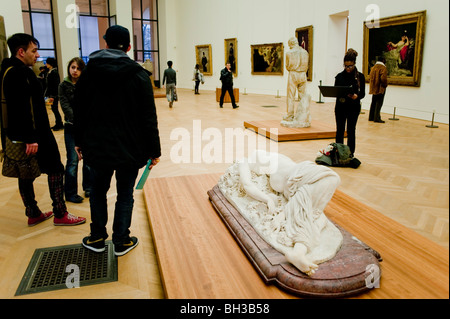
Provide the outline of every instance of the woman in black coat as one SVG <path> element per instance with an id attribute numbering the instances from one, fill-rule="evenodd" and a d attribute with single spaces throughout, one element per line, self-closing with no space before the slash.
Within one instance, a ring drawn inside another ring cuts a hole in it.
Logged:
<path id="1" fill-rule="evenodd" d="M 356 58 L 358 54 L 355 50 L 349 49 L 344 58 L 344 70 L 335 77 L 335 86 L 351 86 L 352 93 L 351 93 L 346 96 L 338 97 L 336 101 L 335 111 L 336 125 L 336 143 L 340 143 L 343 144 L 345 131 L 347 125 L 347 145 L 349 146 L 352 157 L 355 152 L 356 138 L 356 126 L 361 109 L 361 101 L 365 96 L 365 76 L 356 69 Z"/>

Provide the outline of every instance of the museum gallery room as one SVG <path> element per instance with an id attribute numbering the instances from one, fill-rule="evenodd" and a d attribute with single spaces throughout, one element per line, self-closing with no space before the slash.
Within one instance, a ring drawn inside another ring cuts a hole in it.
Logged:
<path id="1" fill-rule="evenodd" d="M 9 146 L 7 142 L 0 180 L 0 299 L 94 299 L 189 300 L 171 310 L 175 313 L 213 315 L 213 309 L 199 307 L 201 300 L 241 299 L 239 308 L 215 307 L 215 314 L 251 312 L 269 315 L 271 301 L 288 305 L 297 299 L 449 299 L 449 78 L 448 23 L 449 1 L 389 0 L 304 1 L 294 0 L 17 0 L 0 2 L 0 58 L 5 66 L 12 57 L 6 41 L 14 34 L 28 33 L 39 41 L 37 62 L 28 65 L 45 86 L 50 81 L 41 71 L 49 68 L 49 58 L 55 58 L 60 83 L 69 78 L 68 62 L 75 57 L 81 58 L 89 71 L 91 54 L 99 50 L 119 51 L 106 45 L 104 35 L 111 26 L 118 25 L 130 30 L 130 50 L 120 60 L 133 60 L 147 70 L 148 93 L 152 88 L 162 153 L 156 166 L 140 166 L 135 185 L 130 235 L 139 238 L 132 250 L 119 257 L 113 238 L 113 224 L 118 190 L 114 176 L 107 194 L 108 220 L 105 247 L 98 253 L 86 248 L 83 239 L 91 233 L 91 196 L 83 187 L 82 160 L 76 173 L 78 201 L 66 199 L 67 212 L 87 221 L 72 227 L 57 227 L 56 216 L 31 227 L 18 184 L 18 178 L 4 176 Z M 64 167 L 68 158 L 65 140 L 69 123 L 60 102 L 56 114 L 49 94 L 41 93 Z M 47 175 L 43 172 L 33 181 L 35 199 L 43 213 L 53 211 Z M 10 102 L 2 98 L 3 118 Z M 2 121 L 2 142 L 8 132 Z M 57 116 L 66 124 L 58 129 Z"/>

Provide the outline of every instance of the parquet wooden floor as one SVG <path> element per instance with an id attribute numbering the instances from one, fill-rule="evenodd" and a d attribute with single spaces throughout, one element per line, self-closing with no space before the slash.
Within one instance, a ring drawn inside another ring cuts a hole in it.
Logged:
<path id="1" fill-rule="evenodd" d="M 390 114 L 382 114 L 385 124 L 367 122 L 367 111 L 360 118 L 357 128 L 357 143 L 356 156 L 362 163 L 359 169 L 335 168 L 342 181 L 339 190 L 366 205 L 448 249 L 449 215 L 449 134 L 448 125 L 439 123 L 437 129 L 426 128 L 429 122 L 397 116 L 400 121 L 389 121 Z M 219 161 L 208 164 L 201 160 L 203 155 L 208 158 L 207 146 L 214 133 L 225 135 L 227 128 L 243 129 L 243 121 L 281 119 L 285 109 L 285 99 L 271 96 L 249 94 L 240 96 L 240 109 L 232 109 L 230 104 L 225 104 L 223 109 L 219 108 L 213 91 L 202 91 L 196 96 L 191 89 L 178 89 L 179 99 L 170 110 L 164 97 L 156 99 L 163 155 L 160 162 L 151 173 L 151 178 L 217 173 L 223 172 L 231 163 L 224 160 L 238 155 L 224 143 Z M 58 228 L 53 226 L 50 220 L 33 228 L 28 228 L 16 180 L 0 177 L 0 298 L 12 298 L 20 282 L 35 249 L 79 243 L 83 237 L 89 234 L 89 222 L 78 227 Z M 42 293 L 19 298 L 164 298 L 142 191 L 135 191 L 135 206 L 131 232 L 140 239 L 140 244 L 133 252 L 119 259 L 119 282 L 76 289 Z M 326 139 L 276 143 L 264 138 L 261 143 L 298 161 L 315 159 L 317 151 L 333 141 Z M 45 176 L 40 176 L 35 184 L 36 197 L 42 210 L 51 210 L 51 205 Z M 311 105 L 312 118 L 334 124 L 333 103 Z M 89 218 L 89 205 L 86 200 L 81 204 L 68 203 L 70 212 Z M 180 158 L 178 146 L 183 135 L 191 144 L 190 153 Z M 109 208 L 112 215 L 116 194 L 114 182 L 109 193 Z M 65 149 L 62 130 L 55 133 L 59 145 L 65 162 Z M 175 162 L 187 158 L 187 162 Z M 53 122 L 51 111 L 48 115 Z"/>

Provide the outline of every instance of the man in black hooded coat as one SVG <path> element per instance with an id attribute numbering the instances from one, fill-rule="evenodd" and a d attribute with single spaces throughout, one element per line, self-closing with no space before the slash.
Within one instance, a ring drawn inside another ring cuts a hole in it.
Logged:
<path id="1" fill-rule="evenodd" d="M 116 257 L 123 255 L 138 245 L 138 239 L 130 236 L 130 229 L 133 204 L 133 190 L 139 170 L 151 160 L 153 166 L 157 164 L 161 155 L 158 125 L 152 85 L 148 72 L 125 53 L 131 49 L 129 30 L 120 26 L 113 26 L 107 30 L 105 37 L 107 49 L 96 51 L 91 54 L 87 65 L 76 85 L 74 115 L 75 143 L 79 157 L 84 159 L 92 171 L 92 188 L 90 196 L 91 216 L 91 235 L 83 239 L 83 246 L 97 252 L 105 251 L 105 240 L 108 236 L 106 226 L 108 217 L 107 206 L 107 192 L 110 187 L 111 179 L 115 172 L 117 187 L 117 199 L 115 208 L 112 239 L 114 244 Z"/>

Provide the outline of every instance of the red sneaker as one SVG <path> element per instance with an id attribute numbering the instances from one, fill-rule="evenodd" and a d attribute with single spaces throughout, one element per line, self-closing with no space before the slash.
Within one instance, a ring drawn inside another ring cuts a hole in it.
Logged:
<path id="1" fill-rule="evenodd" d="M 86 218 L 82 217 L 78 217 L 66 212 L 63 218 L 54 218 L 54 225 L 57 226 L 73 226 L 85 223 L 86 222 Z"/>
<path id="2" fill-rule="evenodd" d="M 48 212 L 46 213 L 40 213 L 42 214 L 38 217 L 34 218 L 28 218 L 28 226 L 31 227 L 35 226 L 44 221 L 48 219 L 53 216 L 53 212 Z"/>

